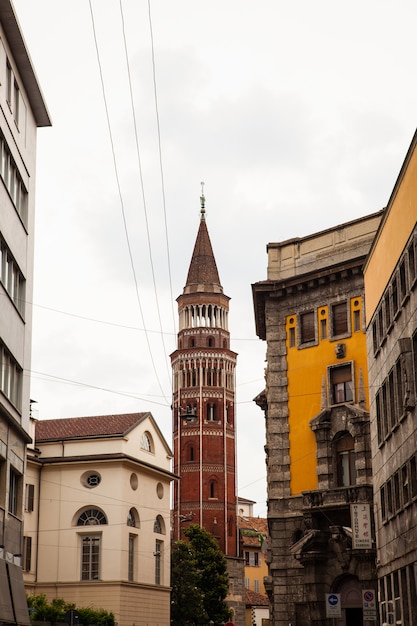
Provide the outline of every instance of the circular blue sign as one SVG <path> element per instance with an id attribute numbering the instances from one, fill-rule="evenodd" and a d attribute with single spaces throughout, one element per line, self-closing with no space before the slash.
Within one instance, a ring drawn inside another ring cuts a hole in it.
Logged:
<path id="1" fill-rule="evenodd" d="M 328 599 L 328 603 L 332 606 L 336 606 L 337 605 L 339 600 L 338 601 L 338 596 L 334 594 L 330 595 L 329 595 Z"/>

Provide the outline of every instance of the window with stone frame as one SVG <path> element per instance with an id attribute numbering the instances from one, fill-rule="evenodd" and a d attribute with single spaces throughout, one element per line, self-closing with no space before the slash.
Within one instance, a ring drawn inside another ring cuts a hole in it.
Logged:
<path id="1" fill-rule="evenodd" d="M 347 487 L 356 484 L 356 471 L 355 462 L 354 439 L 349 433 L 344 433 L 336 437 L 333 444 L 336 464 L 336 471 L 337 487 Z"/>
<path id="2" fill-rule="evenodd" d="M 331 404 L 338 404 L 352 402 L 354 401 L 354 384 L 352 363 L 345 364 L 337 366 L 330 366 L 328 370 L 330 397 Z"/>

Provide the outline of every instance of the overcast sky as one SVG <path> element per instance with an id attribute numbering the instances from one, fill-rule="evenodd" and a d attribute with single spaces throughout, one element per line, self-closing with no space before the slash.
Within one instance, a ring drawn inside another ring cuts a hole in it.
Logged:
<path id="1" fill-rule="evenodd" d="M 417 90 L 415 78 L 417 5 L 414 0 L 293 1 L 269 0 L 149 0 L 15 0 L 16 9 L 54 126 L 38 131 L 35 282 L 32 375 L 32 392 L 40 419 L 151 410 L 171 446 L 170 353 L 176 348 L 177 312 L 175 298 L 182 293 L 198 228 L 200 181 L 205 181 L 207 223 L 224 291 L 231 298 L 229 323 L 233 349 L 239 354 L 237 371 L 238 495 L 258 501 L 255 513 L 265 517 L 264 416 L 252 400 L 262 389 L 266 345 L 256 337 L 250 284 L 267 278 L 266 243 L 309 234 L 379 210 L 386 205 L 417 123 Z"/>

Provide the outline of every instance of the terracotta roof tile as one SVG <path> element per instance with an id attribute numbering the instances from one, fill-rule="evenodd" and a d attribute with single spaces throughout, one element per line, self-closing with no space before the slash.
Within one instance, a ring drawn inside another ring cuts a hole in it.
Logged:
<path id="1" fill-rule="evenodd" d="M 253 606 L 268 606 L 269 602 L 268 597 L 261 594 L 253 591 L 249 589 L 245 589 L 246 605 Z"/>
<path id="2" fill-rule="evenodd" d="M 122 436 L 125 434 L 146 416 L 151 414 L 147 412 L 115 415 L 111 415 L 41 420 L 37 421 L 35 433 L 35 442 L 41 442 L 69 439 L 115 436 Z"/>
<path id="3" fill-rule="evenodd" d="M 268 534 L 268 523 L 266 518 L 240 516 L 238 521 L 240 529 L 250 530 L 258 532 L 265 536 L 269 535 Z"/>

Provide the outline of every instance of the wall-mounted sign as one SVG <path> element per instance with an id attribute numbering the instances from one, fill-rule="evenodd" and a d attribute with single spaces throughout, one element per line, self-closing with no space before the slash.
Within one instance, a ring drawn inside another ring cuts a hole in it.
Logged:
<path id="1" fill-rule="evenodd" d="M 326 594 L 326 617 L 341 617 L 341 598 L 340 594 L 331 593 L 333 594 Z"/>
<path id="2" fill-rule="evenodd" d="M 350 505 L 351 513 L 352 535 L 352 549 L 371 549 L 372 545 L 371 522 L 370 505 L 365 503 L 362 504 L 356 503 Z"/>

